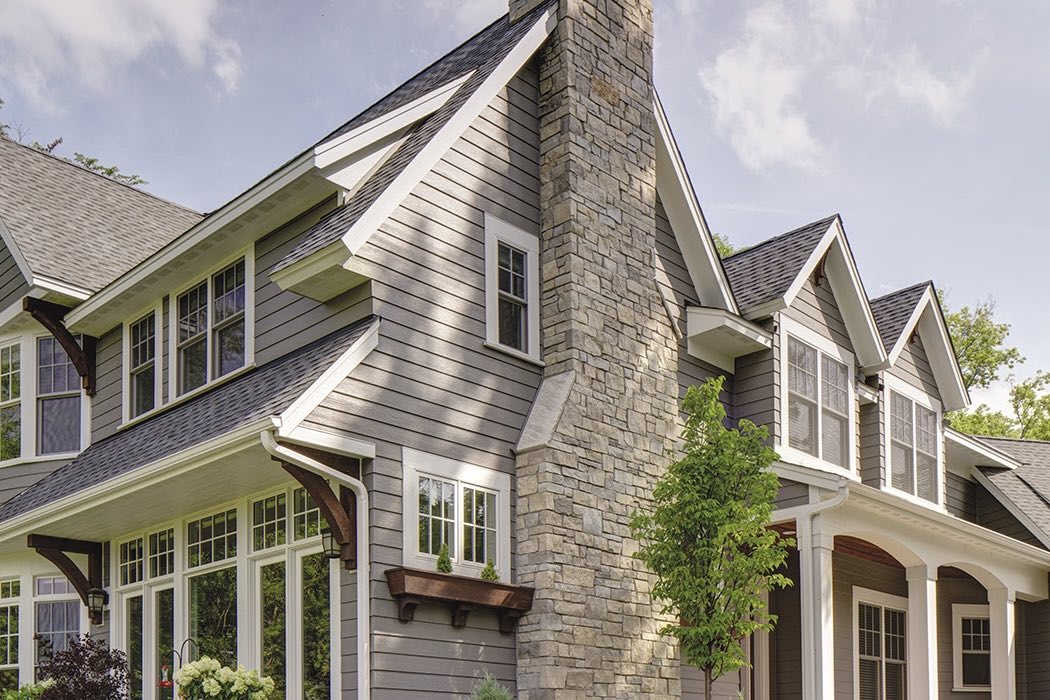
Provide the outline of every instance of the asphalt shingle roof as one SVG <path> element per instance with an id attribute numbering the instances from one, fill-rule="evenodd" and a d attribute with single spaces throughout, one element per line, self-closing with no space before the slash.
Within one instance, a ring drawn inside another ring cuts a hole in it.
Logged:
<path id="1" fill-rule="evenodd" d="M 0 507 L 0 521 L 6 520 L 102 483 L 267 417 L 277 415 L 287 408 L 356 341 L 367 331 L 375 318 L 369 317 L 329 335 L 296 351 L 248 372 L 187 402 L 174 407 L 90 446 L 77 457 Z"/>
<path id="2" fill-rule="evenodd" d="M 0 216 L 32 271 L 90 291 L 98 291 L 199 221 L 201 214 L 91 172 L 65 160 L 0 137 Z"/>
<path id="3" fill-rule="evenodd" d="M 784 295 L 798 275 L 811 254 L 837 217 L 833 215 L 763 242 L 727 258 L 723 262 L 734 295 L 741 312 L 745 314 L 750 310 Z"/>
<path id="4" fill-rule="evenodd" d="M 346 205 L 330 213 L 306 233 L 299 245 L 274 267 L 273 272 L 282 270 L 337 242 L 375 202 L 444 125 L 448 123 L 470 97 L 492 73 L 551 3 L 547 3 L 513 24 L 504 16 L 413 78 L 382 100 L 338 129 L 320 143 L 332 139 L 421 96 L 471 71 L 476 71 L 438 111 L 422 122 L 354 195 Z"/>
<path id="5" fill-rule="evenodd" d="M 979 437 L 978 439 L 1005 453 L 1023 464 L 1015 470 L 1009 470 L 981 467 L 981 471 L 1020 509 L 1041 529 L 1045 535 L 1050 535 L 1050 442 L 1001 438 Z"/>
<path id="6" fill-rule="evenodd" d="M 884 346 L 888 352 L 895 346 L 921 297 L 927 288 L 931 286 L 932 282 L 927 281 L 891 293 L 870 301 L 871 308 Z"/>

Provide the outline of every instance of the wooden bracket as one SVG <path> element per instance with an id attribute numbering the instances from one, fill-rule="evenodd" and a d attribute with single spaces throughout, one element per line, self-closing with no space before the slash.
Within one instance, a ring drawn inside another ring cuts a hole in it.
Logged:
<path id="1" fill-rule="evenodd" d="M 287 462 L 281 462 L 282 467 L 301 484 L 314 501 L 330 528 L 336 541 L 340 546 L 340 557 L 348 571 L 355 569 L 357 564 L 357 511 L 356 496 L 348 488 L 340 487 L 338 496 L 323 477 Z M 347 460 L 351 463 L 349 469 L 339 469 L 359 478 L 360 466 L 359 460 Z M 328 462 L 338 459 L 337 455 L 328 455 L 324 462 Z M 305 453 L 305 448 L 297 448 Z"/>
<path id="2" fill-rule="evenodd" d="M 826 261 L 827 257 L 826 255 L 820 259 L 814 271 L 814 282 L 817 287 L 821 287 L 826 279 Z"/>
<path id="3" fill-rule="evenodd" d="M 103 544 L 98 542 L 53 537 L 44 535 L 30 534 L 27 538 L 27 545 L 55 565 L 75 589 L 86 607 L 88 603 L 88 594 L 91 589 L 103 589 Z M 88 556 L 88 570 L 87 575 L 70 559 L 69 554 L 82 554 Z M 102 614 L 100 612 L 92 616 L 91 623 L 97 625 L 102 624 Z M 104 597 L 108 603 L 108 592 Z"/>
<path id="4" fill-rule="evenodd" d="M 96 391 L 96 370 L 97 338 L 90 336 L 82 336 L 80 343 L 64 324 L 63 319 L 70 309 L 64 306 L 32 297 L 25 297 L 22 307 L 52 334 L 66 352 L 81 378 L 83 388 L 89 396 L 94 396 Z"/>

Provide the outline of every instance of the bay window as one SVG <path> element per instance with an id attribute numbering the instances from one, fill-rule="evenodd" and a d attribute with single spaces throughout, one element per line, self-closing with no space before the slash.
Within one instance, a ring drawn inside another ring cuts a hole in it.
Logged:
<path id="1" fill-rule="evenodd" d="M 940 489 L 940 415 L 934 404 L 923 405 L 921 400 L 891 386 L 889 392 L 889 428 L 888 432 L 890 472 L 890 485 L 896 490 L 934 504 L 939 503 Z"/>
<path id="2" fill-rule="evenodd" d="M 79 451 L 81 447 L 81 379 L 69 356 L 55 338 L 49 336 L 37 338 L 37 404 L 38 450 L 39 455 L 70 453 Z"/>
<path id="3" fill-rule="evenodd" d="M 881 593 L 854 588 L 855 639 L 855 676 L 857 684 L 857 699 L 862 700 L 905 700 L 907 696 L 906 684 L 907 632 L 907 600 Z"/>

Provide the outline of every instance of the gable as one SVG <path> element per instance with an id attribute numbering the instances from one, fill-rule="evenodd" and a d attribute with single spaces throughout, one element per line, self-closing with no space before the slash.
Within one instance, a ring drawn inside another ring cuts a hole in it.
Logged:
<path id="1" fill-rule="evenodd" d="M 901 348 L 895 361 L 887 372 L 892 375 L 923 391 L 941 403 L 942 399 L 935 376 L 926 352 L 920 333 L 916 332 Z"/>
<path id="2" fill-rule="evenodd" d="M 17 249 L 13 250 L 8 245 L 9 236 L 6 231 L 2 218 L 0 218 L 0 313 L 22 298 L 29 289 L 30 284 L 24 271 L 24 262 L 20 265 L 19 255 Z"/>
<path id="3" fill-rule="evenodd" d="M 794 320 L 854 354 L 853 344 L 843 318 L 838 300 L 826 279 L 819 286 L 811 276 L 801 286 L 792 304 L 781 313 Z"/>

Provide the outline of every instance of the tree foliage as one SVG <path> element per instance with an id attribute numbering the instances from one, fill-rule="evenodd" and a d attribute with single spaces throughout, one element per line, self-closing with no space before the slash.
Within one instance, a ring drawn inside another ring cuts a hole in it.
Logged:
<path id="1" fill-rule="evenodd" d="M 716 250 L 720 258 L 724 259 L 734 254 L 736 250 L 726 235 L 718 233 L 712 233 L 712 237 L 715 245 Z"/>
<path id="2" fill-rule="evenodd" d="M 1025 359 L 1016 347 L 1005 345 L 1011 325 L 995 321 L 996 302 L 991 296 L 982 301 L 976 302 L 973 307 L 964 306 L 955 312 L 945 312 L 945 320 L 951 336 L 965 384 L 970 389 L 986 389 L 995 381 L 1000 380 L 1002 372 L 1011 370 Z"/>
<path id="3" fill-rule="evenodd" d="M 641 544 L 636 556 L 657 576 L 652 595 L 662 602 L 662 611 L 676 616 L 679 621 L 664 626 L 660 633 L 678 638 L 685 661 L 705 672 L 708 699 L 713 680 L 747 664 L 740 641 L 757 631 L 772 630 L 776 618 L 767 611 L 762 595 L 772 589 L 786 587 L 792 582 L 779 572 L 793 543 L 768 528 L 779 483 L 770 466 L 778 457 L 765 443 L 769 432 L 744 419 L 736 430 L 724 427 L 726 412 L 718 398 L 725 379 L 718 378 L 690 388 L 685 397 L 684 453 L 655 485 L 651 509 L 637 512 L 630 523 L 633 535 Z"/>

